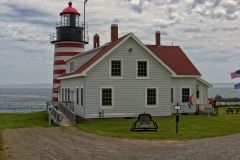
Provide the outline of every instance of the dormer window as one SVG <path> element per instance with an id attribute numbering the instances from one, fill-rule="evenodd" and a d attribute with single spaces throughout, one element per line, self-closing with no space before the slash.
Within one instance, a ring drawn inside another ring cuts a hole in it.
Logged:
<path id="1" fill-rule="evenodd" d="M 71 61 L 70 64 L 70 70 L 68 71 L 73 72 L 74 70 L 74 61 Z"/>

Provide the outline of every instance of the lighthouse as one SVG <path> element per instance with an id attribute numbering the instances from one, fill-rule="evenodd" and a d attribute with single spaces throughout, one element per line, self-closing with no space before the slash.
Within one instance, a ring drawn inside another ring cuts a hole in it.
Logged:
<path id="1" fill-rule="evenodd" d="M 57 106 L 58 99 L 60 87 L 60 80 L 57 79 L 59 76 L 66 72 L 66 64 L 65 60 L 66 60 L 84 51 L 85 45 L 89 43 L 88 42 L 87 26 L 85 22 L 85 19 L 83 23 L 80 20 L 80 14 L 73 6 L 72 2 L 71 1 L 67 4 L 69 5 L 60 13 L 60 19 L 61 20 L 56 23 L 56 32 L 55 34 L 51 34 L 50 39 L 51 43 L 54 44 L 55 49 L 54 50 L 54 57 L 53 78 L 52 100 L 54 106 Z"/>

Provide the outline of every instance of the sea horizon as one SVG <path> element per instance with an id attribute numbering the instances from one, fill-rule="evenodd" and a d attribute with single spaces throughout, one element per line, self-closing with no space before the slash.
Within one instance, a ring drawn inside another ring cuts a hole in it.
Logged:
<path id="1" fill-rule="evenodd" d="M 46 103 L 47 101 L 51 101 L 51 96 L 52 84 L 44 83 L 40 83 L 36 84 L 18 84 L 10 85 L 12 84 L 4 85 L 0 85 L 0 107 L 0 112 L 13 112 L 10 110 L 5 110 L 1 109 L 2 108 L 46 108 Z M 235 84 L 231 83 L 212 83 L 213 87 L 208 89 L 208 98 L 215 98 L 217 94 L 224 98 L 240 98 L 240 90 L 235 90 L 233 86 Z M 26 110 L 22 110 L 27 112 L 29 112 Z"/>

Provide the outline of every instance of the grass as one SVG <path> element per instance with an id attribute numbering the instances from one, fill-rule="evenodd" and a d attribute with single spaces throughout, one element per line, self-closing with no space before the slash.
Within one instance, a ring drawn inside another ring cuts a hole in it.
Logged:
<path id="1" fill-rule="evenodd" d="M 179 134 L 175 134 L 175 116 L 167 117 L 160 117 L 154 118 L 157 122 L 159 126 L 159 130 L 156 132 L 134 132 L 130 131 L 132 123 L 135 119 L 97 119 L 83 120 L 78 123 L 76 127 L 84 131 L 101 135 L 108 136 L 123 138 L 136 139 L 155 139 L 178 140 L 183 140 L 196 139 L 219 136 L 227 135 L 236 133 L 240 133 L 240 114 L 224 114 L 224 108 L 222 107 L 219 112 L 219 117 L 214 117 L 208 118 L 207 115 L 181 115 L 180 118 Z M 2 132 L 4 129 L 21 128 L 49 127 L 48 122 L 48 115 L 44 112 L 39 112 L 35 113 L 27 114 L 22 113 L 6 114 L 0 114 L 0 160 L 4 160 L 4 155 L 2 147 Z"/>
<path id="2" fill-rule="evenodd" d="M 3 147 L 2 136 L 2 132 L 0 130 L 0 160 L 3 160 L 4 158 Z"/>
<path id="3" fill-rule="evenodd" d="M 49 127 L 48 122 L 48 116 L 46 112 L 38 112 L 34 113 L 9 113 L 0 114 L 0 130 L 5 129 L 12 128 L 26 128 L 43 127 Z"/>
<path id="4" fill-rule="evenodd" d="M 180 118 L 179 128 L 179 132 L 180 133 L 176 134 L 175 129 L 176 124 L 175 121 L 175 116 L 167 117 L 157 117 L 153 119 L 158 122 L 159 130 L 156 132 L 134 132 L 130 131 L 132 123 L 135 119 L 95 119 L 83 120 L 78 123 L 76 127 L 84 131 L 100 135 L 131 139 L 153 139 L 176 140 L 185 140 L 206 138 L 218 136 L 222 136 L 236 133 L 240 133 L 240 114 L 224 114 L 224 109 L 223 107 L 219 109 L 219 116 L 214 116 L 210 118 L 206 115 L 181 115 Z"/>
<path id="5" fill-rule="evenodd" d="M 3 146 L 2 135 L 2 131 L 5 129 L 24 128 L 28 128 L 43 127 L 49 127 L 48 122 L 48 115 L 45 113 L 47 112 L 38 112 L 34 113 L 18 113 L 0 114 L 0 160 L 2 160 L 4 159 Z"/>

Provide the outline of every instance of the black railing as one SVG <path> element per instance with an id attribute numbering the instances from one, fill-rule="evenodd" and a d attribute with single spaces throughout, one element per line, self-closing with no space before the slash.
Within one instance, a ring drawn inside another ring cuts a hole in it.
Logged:
<path id="1" fill-rule="evenodd" d="M 56 26 L 57 28 L 60 27 L 70 27 L 68 26 L 76 27 L 80 27 L 84 28 L 84 22 L 80 21 L 75 21 L 75 23 L 73 23 L 73 24 L 68 21 L 58 21 L 60 22 L 56 22 Z M 86 22 L 85 27 L 87 24 Z"/>
<path id="2" fill-rule="evenodd" d="M 81 21 L 77 21 L 72 24 L 69 22 L 64 21 L 60 21 L 56 23 L 57 31 L 58 29 L 58 34 L 55 33 L 51 34 L 50 35 L 50 42 L 52 43 L 54 42 L 63 40 L 68 41 L 68 40 L 75 41 L 80 41 L 88 43 L 89 41 L 88 28 L 88 24 L 83 22 Z M 74 28 L 66 30 L 67 29 L 63 27 L 76 27 L 74 30 Z M 66 34 L 66 31 L 68 36 L 64 35 Z M 79 31 L 80 29 L 80 33 L 79 35 Z M 72 32 L 73 30 L 73 34 Z"/>

